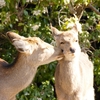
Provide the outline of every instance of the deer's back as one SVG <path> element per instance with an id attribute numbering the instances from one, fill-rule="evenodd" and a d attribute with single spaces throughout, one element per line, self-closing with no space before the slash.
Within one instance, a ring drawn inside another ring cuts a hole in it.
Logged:
<path id="1" fill-rule="evenodd" d="M 9 63 L 4 60 L 0 58 L 0 68 L 3 66 L 7 66 L 8 64 Z"/>
<path id="2" fill-rule="evenodd" d="M 81 53 L 80 59 L 79 62 L 80 60 L 79 65 L 81 70 L 80 71 L 84 81 L 85 81 L 86 84 L 85 87 L 88 88 L 88 86 L 93 86 L 93 70 L 94 68 L 92 63 L 89 59 L 87 54 L 83 53 Z"/>

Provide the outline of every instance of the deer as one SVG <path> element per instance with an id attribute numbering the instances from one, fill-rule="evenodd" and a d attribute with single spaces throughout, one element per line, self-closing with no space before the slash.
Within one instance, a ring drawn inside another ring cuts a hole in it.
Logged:
<path id="1" fill-rule="evenodd" d="M 65 31 L 61 31 L 56 28 L 52 26 L 51 27 L 51 31 L 55 41 L 56 45 L 56 46 L 60 48 L 62 52 L 64 57 L 60 60 L 58 61 L 58 65 L 56 66 L 55 75 L 55 89 L 57 97 L 57 100 L 94 100 L 94 96 L 93 79 L 93 71 L 94 67 L 92 62 L 89 58 L 88 54 L 85 52 L 83 52 L 79 44 L 78 33 L 78 28 L 76 23 L 74 23 L 74 24 L 70 29 Z"/>
<path id="2" fill-rule="evenodd" d="M 20 36 L 20 35 L 13 32 L 7 32 L 6 35 L 18 52 L 18 54 L 14 61 L 10 64 L 6 61 L 0 58 L 0 100 L 16 100 L 16 95 L 21 91 L 30 85 L 35 76 L 37 69 L 40 65 L 42 65 L 47 64 L 56 60 L 58 60 L 62 59 L 61 49 L 60 51 L 60 49 L 49 44 L 45 42 L 38 37 L 28 37 Z"/>

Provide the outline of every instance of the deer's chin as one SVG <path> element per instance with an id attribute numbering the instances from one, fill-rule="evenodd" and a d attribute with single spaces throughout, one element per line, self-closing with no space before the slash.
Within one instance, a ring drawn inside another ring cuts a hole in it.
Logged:
<path id="1" fill-rule="evenodd" d="M 67 53 L 65 54 L 64 55 L 66 60 L 71 61 L 75 58 L 75 54 L 73 53 Z"/>

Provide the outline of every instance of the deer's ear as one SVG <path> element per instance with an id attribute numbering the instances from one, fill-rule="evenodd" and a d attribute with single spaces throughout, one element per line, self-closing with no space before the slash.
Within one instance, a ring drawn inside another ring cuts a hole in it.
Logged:
<path id="1" fill-rule="evenodd" d="M 53 36 L 58 35 L 62 34 L 61 33 L 58 29 L 52 26 L 51 27 L 51 31 L 53 35 Z"/>
<path id="2" fill-rule="evenodd" d="M 82 29 L 81 25 L 77 20 L 73 25 L 72 30 L 76 32 L 77 33 L 82 33 Z"/>
<path id="3" fill-rule="evenodd" d="M 19 39 L 24 38 L 24 37 L 17 34 L 13 32 L 7 32 L 6 35 L 12 43 L 14 39 Z"/>
<path id="4" fill-rule="evenodd" d="M 61 34 L 61 31 L 60 31 L 56 28 L 52 26 L 51 27 L 51 31 L 54 39 L 57 40 Z"/>
<path id="5" fill-rule="evenodd" d="M 17 34 L 13 32 L 7 32 L 6 34 L 7 36 L 11 42 L 20 53 L 32 54 L 34 48 L 32 46 L 29 42 L 25 40 L 26 38 Z"/>
<path id="6" fill-rule="evenodd" d="M 24 39 L 14 39 L 12 43 L 15 47 L 20 53 L 32 54 L 32 53 L 34 50 L 33 46 L 29 43 L 28 42 L 23 40 Z"/>

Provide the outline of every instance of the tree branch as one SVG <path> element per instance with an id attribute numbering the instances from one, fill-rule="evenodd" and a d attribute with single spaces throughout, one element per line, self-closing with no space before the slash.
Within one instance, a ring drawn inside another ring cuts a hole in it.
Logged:
<path id="1" fill-rule="evenodd" d="M 100 13 L 95 7 L 90 4 L 87 4 L 89 5 L 85 8 L 89 8 L 97 14 L 100 15 Z"/>

